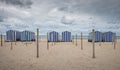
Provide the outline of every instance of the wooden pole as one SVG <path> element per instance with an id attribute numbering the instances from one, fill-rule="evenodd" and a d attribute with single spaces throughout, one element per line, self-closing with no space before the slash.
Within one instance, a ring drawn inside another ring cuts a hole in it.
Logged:
<path id="1" fill-rule="evenodd" d="M 74 43 L 74 34 L 72 39 L 73 45 Z"/>
<path id="2" fill-rule="evenodd" d="M 12 31 L 12 35 L 11 44 L 11 49 L 12 51 L 13 47 L 12 43 L 14 39 L 13 36 L 14 38 L 13 33 Z"/>
<path id="3" fill-rule="evenodd" d="M 1 48 L 3 45 L 2 34 L 1 35 Z"/>
<path id="4" fill-rule="evenodd" d="M 37 58 L 39 58 L 39 38 L 38 40 L 39 36 L 39 29 L 37 27 Z"/>
<path id="5" fill-rule="evenodd" d="M 3 45 L 2 34 L 1 35 L 1 48 Z"/>
<path id="6" fill-rule="evenodd" d="M 52 41 L 51 42 L 53 47 L 53 41 L 54 43 L 53 37 L 53 33 L 51 37 L 52 37 Z"/>
<path id="7" fill-rule="evenodd" d="M 81 50 L 83 50 L 83 42 L 82 35 L 82 31 L 81 33 Z"/>
<path id="8" fill-rule="evenodd" d="M 77 33 L 76 35 L 76 47 L 77 45 Z"/>
<path id="9" fill-rule="evenodd" d="M 53 43 L 52 41 L 52 45 L 53 47 Z"/>
<path id="10" fill-rule="evenodd" d="M 114 39 L 115 35 L 114 33 L 112 36 L 112 45 L 114 45 L 114 41 L 115 37 Z"/>
<path id="11" fill-rule="evenodd" d="M 16 44 L 16 39 L 15 41 L 15 46 Z"/>
<path id="12" fill-rule="evenodd" d="M 26 47 L 27 45 L 27 39 L 26 41 Z"/>
<path id="13" fill-rule="evenodd" d="M 48 36 L 48 32 L 47 34 L 47 50 L 49 50 L 49 45 Z"/>
<path id="14" fill-rule="evenodd" d="M 93 49 L 93 58 L 95 58 L 95 47 L 94 36 L 95 38 L 94 34 L 95 30 L 93 28 L 92 33 L 92 37 Z"/>
<path id="15" fill-rule="evenodd" d="M 116 49 L 116 32 L 114 35 L 114 49 Z"/>
<path id="16" fill-rule="evenodd" d="M 102 35 L 100 33 L 100 42 L 99 46 L 101 46 L 102 39 Z"/>
<path id="17" fill-rule="evenodd" d="M 16 44 L 16 34 L 15 32 L 14 38 L 15 46 Z"/>
<path id="18" fill-rule="evenodd" d="M 13 48 L 12 43 L 12 39 L 11 42 L 11 51 Z"/>

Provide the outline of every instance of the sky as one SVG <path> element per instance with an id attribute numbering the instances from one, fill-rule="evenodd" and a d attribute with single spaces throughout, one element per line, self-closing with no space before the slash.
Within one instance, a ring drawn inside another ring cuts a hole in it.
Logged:
<path id="1" fill-rule="evenodd" d="M 36 28 L 39 28 L 40 32 L 40 34 L 44 35 L 45 34 L 48 32 L 52 31 L 56 31 L 60 33 L 64 31 L 71 31 L 73 35 L 74 34 L 80 34 L 80 32 L 83 32 L 84 35 L 86 35 L 94 29 L 97 31 L 105 32 L 109 31 L 116 32 L 120 37 L 120 0 L 0 0 L 0 33 L 6 34 L 5 33 L 6 31 L 11 29 L 16 30 L 22 31 L 24 30 L 28 30 L 36 32 Z"/>

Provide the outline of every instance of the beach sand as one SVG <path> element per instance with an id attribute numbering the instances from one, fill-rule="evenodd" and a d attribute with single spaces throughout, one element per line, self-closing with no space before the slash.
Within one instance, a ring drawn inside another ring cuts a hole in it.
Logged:
<path id="1" fill-rule="evenodd" d="M 36 46 L 36 42 L 29 42 L 26 46 L 26 42 L 16 42 L 16 46 L 14 41 L 13 44 L 12 42 L 13 48 L 11 51 L 11 43 L 9 42 L 4 42 L 2 48 L 0 45 L 0 70 L 120 70 L 120 40 L 118 40 L 116 45 L 116 49 L 114 49 L 114 44 L 113 44 L 110 42 L 101 43 L 101 46 L 99 45 L 100 43 L 95 43 L 95 57 L 97 57 L 93 59 L 92 56 L 92 43 L 88 42 L 85 38 L 83 41 L 83 50 L 81 50 L 81 42 L 79 38 L 78 43 L 78 44 L 76 47 L 75 42 L 60 42 L 52 44 L 53 43 L 49 43 L 49 51 L 47 48 L 47 43 L 45 39 L 43 39 L 39 41 L 39 58 L 36 58 L 36 53 L 37 48 Z"/>

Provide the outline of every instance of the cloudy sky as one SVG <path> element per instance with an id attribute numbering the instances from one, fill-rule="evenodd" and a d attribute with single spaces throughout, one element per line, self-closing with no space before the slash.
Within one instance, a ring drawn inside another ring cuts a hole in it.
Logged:
<path id="1" fill-rule="evenodd" d="M 92 29 L 98 30 L 104 32 L 108 31 L 112 31 L 117 33 L 117 35 L 120 35 L 120 0 L 0 0 L 0 31 L 1 33 L 5 33 L 6 30 L 13 29 L 23 31 L 23 30 L 27 30 L 36 31 L 36 28 L 39 28 L 41 34 L 46 34 L 46 32 L 52 31 L 54 30 L 60 32 L 65 31 L 67 30 L 72 32 L 73 34 L 83 32 L 84 34 L 88 34 L 91 30 Z"/>

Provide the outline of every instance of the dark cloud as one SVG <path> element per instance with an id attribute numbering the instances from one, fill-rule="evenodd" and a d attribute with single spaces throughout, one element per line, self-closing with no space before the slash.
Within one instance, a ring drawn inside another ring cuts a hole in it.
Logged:
<path id="1" fill-rule="evenodd" d="M 4 22 L 4 20 L 2 16 L 0 16 L 0 22 Z"/>
<path id="2" fill-rule="evenodd" d="M 40 27 L 43 32 L 44 32 L 51 29 L 57 29 L 61 31 L 66 29 L 73 29 L 73 32 L 79 30 L 83 31 L 86 30 L 86 31 L 92 28 L 94 28 L 104 30 L 115 30 L 119 29 L 118 32 L 120 29 L 120 0 L 0 0 L 0 26 L 2 25 L 1 29 L 7 29 L 16 28 L 22 29 L 26 28 L 33 29 L 33 27 L 29 27 L 35 25 L 35 29 L 36 27 Z M 31 23 L 32 18 L 34 21 Z M 31 9 L 26 9 L 26 8 L 30 8 Z M 15 17 L 17 19 L 14 19 Z M 13 19 L 11 19 L 12 17 Z M 50 16 L 52 17 L 49 17 Z M 42 20 L 44 21 L 41 21 Z M 29 25 L 26 25 L 27 24 Z M 66 27 L 67 25 L 67 28 Z M 82 29 L 79 29 L 80 28 Z"/>
<path id="3" fill-rule="evenodd" d="M 87 13 L 97 15 L 101 16 L 100 15 L 106 16 L 105 15 L 109 16 L 107 15 L 114 16 L 119 16 L 120 12 L 120 0 L 70 0 L 70 2 L 63 1 L 62 3 L 58 4 L 59 5 L 58 8 L 60 11 L 70 12 L 71 14 L 71 12 L 74 13 L 79 13 L 77 12 L 82 13 Z"/>
<path id="4" fill-rule="evenodd" d="M 1 2 L 12 5 L 19 6 L 20 7 L 31 8 L 31 5 L 34 3 L 30 0 L 0 0 Z"/>
<path id="5" fill-rule="evenodd" d="M 118 29 L 116 30 L 120 29 L 120 26 L 118 25 L 113 26 L 115 25 L 108 27 L 108 29 Z"/>

